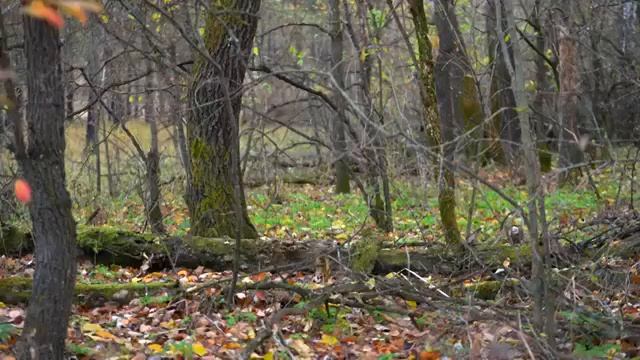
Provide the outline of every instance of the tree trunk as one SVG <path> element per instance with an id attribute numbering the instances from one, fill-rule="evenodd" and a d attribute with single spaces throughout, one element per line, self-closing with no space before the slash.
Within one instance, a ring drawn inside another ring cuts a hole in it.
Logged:
<path id="1" fill-rule="evenodd" d="M 442 0 L 435 6 L 434 19 L 439 34 L 439 47 L 434 72 L 435 85 L 440 119 L 441 134 L 444 145 L 443 150 L 444 157 L 451 163 L 455 160 L 458 148 L 457 143 L 462 142 L 461 136 L 465 129 L 462 102 L 464 80 L 467 62 L 458 28 L 457 18 L 455 14 L 455 6 L 451 0 Z"/>
<path id="2" fill-rule="evenodd" d="M 535 73 L 536 91 L 532 106 L 534 112 L 532 117 L 535 131 L 538 139 L 537 145 L 538 149 L 538 156 L 541 172 L 544 173 L 551 171 L 552 161 L 552 156 L 546 135 L 547 122 L 545 115 L 545 93 L 549 91 L 547 76 L 547 65 L 544 58 L 539 55 L 534 59 L 535 67 Z M 542 7 L 541 0 L 536 0 L 532 16 L 532 22 L 536 31 L 535 38 L 535 45 L 538 51 L 545 52 L 546 46 L 542 15 Z"/>
<path id="3" fill-rule="evenodd" d="M 423 105 L 423 115 L 425 119 L 425 129 L 429 145 L 431 145 L 439 158 L 442 154 L 441 145 L 443 140 L 441 134 L 434 80 L 434 66 L 432 58 L 432 46 L 428 36 L 428 23 L 424 8 L 423 0 L 410 0 L 409 5 L 415 29 L 418 44 L 417 61 L 416 65 L 420 79 L 420 93 Z M 446 241 L 452 245 L 460 245 L 461 238 L 457 223 L 455 190 L 453 186 L 455 182 L 453 171 L 449 167 L 453 164 L 443 164 L 442 169 L 442 177 L 440 171 L 435 171 L 435 176 L 439 186 L 439 194 L 438 198 L 440 215 Z"/>
<path id="4" fill-rule="evenodd" d="M 208 57 L 199 56 L 194 67 L 194 77 L 189 93 L 190 104 L 192 109 L 187 125 L 187 134 L 192 170 L 192 182 L 188 188 L 187 202 L 192 220 L 192 233 L 196 235 L 209 236 L 234 236 L 237 219 L 242 219 L 241 234 L 243 238 L 257 238 L 257 232 L 248 218 L 240 171 L 239 162 L 234 163 L 233 158 L 239 158 L 239 137 L 238 128 L 242 97 L 242 89 L 247 65 L 251 52 L 258 19 L 257 14 L 260 4 L 260 0 L 239 0 L 221 5 L 216 1 L 212 1 L 206 24 L 204 39 Z M 235 206 L 234 183 L 239 187 L 239 206 Z M 241 213 L 236 213 L 236 208 L 240 208 Z"/>
<path id="5" fill-rule="evenodd" d="M 497 5 L 503 12 L 504 4 L 504 0 L 487 0 L 488 7 L 487 28 L 489 43 L 489 56 L 492 61 L 492 65 L 490 93 L 490 98 L 491 110 L 493 114 L 499 114 L 497 124 L 494 123 L 494 132 L 501 140 L 502 152 L 507 163 L 512 166 L 516 165 L 518 151 L 518 147 L 520 142 L 520 130 L 516 108 L 515 95 L 511 87 L 511 77 L 506 64 L 509 62 L 513 63 L 513 50 L 511 46 L 511 39 L 506 39 L 508 50 L 506 54 L 500 48 L 500 40 L 499 36 L 506 31 L 506 23 L 503 21 L 497 22 L 495 17 Z M 499 155 L 496 159 L 500 159 Z"/>
<path id="6" fill-rule="evenodd" d="M 149 125 L 150 131 L 151 145 L 145 161 L 147 182 L 144 201 L 147 218 L 153 233 L 158 234 L 164 233 L 163 216 L 161 210 L 160 169 L 160 161 L 157 122 L 158 124 L 157 98 L 151 89 L 155 84 L 154 80 L 157 79 L 153 64 L 149 61 L 147 65 L 147 69 L 150 73 L 147 77 L 145 103 L 145 120 Z"/>
<path id="7" fill-rule="evenodd" d="M 18 151 L 17 159 L 27 181 L 31 186 L 33 195 L 29 210 L 33 226 L 33 235 L 36 247 L 35 256 L 36 267 L 32 294 L 21 338 L 16 350 L 19 359 L 63 359 L 68 320 L 70 315 L 76 272 L 76 233 L 75 224 L 71 211 L 71 201 L 65 186 L 64 154 L 65 146 L 64 128 L 65 110 L 63 76 L 58 31 L 43 21 L 27 16 L 24 20 L 24 43 L 27 65 L 28 103 L 27 114 L 29 141 L 27 148 Z"/>
<path id="8" fill-rule="evenodd" d="M 85 149 L 88 155 L 93 154 L 95 162 L 95 176 L 96 194 L 101 194 L 101 166 L 100 151 L 98 142 L 98 138 L 100 126 L 100 119 L 101 113 L 99 104 L 96 100 L 96 91 L 90 90 L 89 103 L 94 103 L 88 110 L 87 114 L 86 135 L 86 142 Z M 99 21 L 96 16 L 91 16 L 91 25 L 90 35 L 94 40 L 89 42 L 87 49 L 88 62 L 87 69 L 91 82 L 95 87 L 101 88 L 103 84 L 104 69 L 100 69 L 100 62 L 101 56 L 98 44 L 104 35 L 100 26 L 97 22 Z"/>
<path id="9" fill-rule="evenodd" d="M 546 215 L 544 203 L 544 189 L 541 185 L 541 179 L 535 139 L 535 133 L 531 127 L 527 110 L 519 113 L 520 126 L 522 130 L 522 137 L 528 195 L 527 210 L 527 224 L 532 252 L 532 264 L 530 292 L 534 301 L 533 321 L 538 331 L 546 332 L 549 344 L 553 345 L 555 341 L 555 297 L 550 288 L 551 275 L 550 262 L 550 237 L 547 230 Z M 512 82 L 512 90 L 515 95 L 516 104 L 519 109 L 528 109 L 524 80 L 524 73 L 517 40 L 518 36 L 515 27 L 513 4 L 507 0 L 503 8 L 496 8 L 496 21 L 501 24 L 503 18 L 509 32 L 499 34 L 500 47 L 506 59 L 509 48 L 506 38 L 512 38 L 511 46 L 514 56 L 513 61 L 507 60 L 507 66 Z M 520 65 L 515 64 L 516 59 Z"/>
<path id="10" fill-rule="evenodd" d="M 374 62 L 377 57 L 374 53 L 368 53 L 374 42 L 380 43 L 377 25 L 370 23 L 369 13 L 375 9 L 371 3 L 358 2 L 357 5 L 361 40 L 352 39 L 359 55 L 359 73 L 361 81 L 360 85 L 364 108 L 362 112 L 365 116 L 360 116 L 360 121 L 364 130 L 361 141 L 363 145 L 362 154 L 365 160 L 362 166 L 366 179 L 367 188 L 362 191 L 368 205 L 370 214 L 379 228 L 386 232 L 393 232 L 393 221 L 388 179 L 385 143 L 379 128 L 384 126 L 383 116 L 384 108 L 377 108 L 373 98 L 371 85 Z"/>
<path id="11" fill-rule="evenodd" d="M 577 92 L 578 82 L 578 58 L 573 19 L 574 0 L 566 0 L 561 2 L 562 13 L 558 27 L 560 89 L 559 96 L 560 118 L 559 155 L 559 165 L 562 171 L 561 182 L 564 183 L 571 179 L 579 170 L 574 167 L 583 161 L 583 154 L 579 146 L 580 136 L 578 128 L 578 96 Z"/>
<path id="12" fill-rule="evenodd" d="M 335 178 L 336 193 L 350 193 L 350 183 L 346 137 L 345 134 L 345 123 L 347 119 L 345 111 L 346 106 L 344 97 L 342 93 L 345 88 L 345 77 L 343 53 L 343 37 L 342 22 L 340 12 L 340 0 L 329 0 L 329 20 L 331 24 L 331 64 L 332 73 L 336 86 L 333 97 L 334 101 L 338 108 L 332 123 L 332 137 L 333 141 L 336 179 Z"/>

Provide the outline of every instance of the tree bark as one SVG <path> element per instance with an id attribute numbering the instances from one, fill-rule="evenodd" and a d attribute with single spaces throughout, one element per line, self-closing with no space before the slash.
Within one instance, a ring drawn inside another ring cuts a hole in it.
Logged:
<path id="1" fill-rule="evenodd" d="M 72 297 L 76 273 L 76 233 L 75 224 L 71 211 L 71 201 L 65 186 L 64 154 L 65 146 L 64 128 L 65 108 L 62 66 L 58 31 L 43 21 L 27 16 L 24 20 L 25 51 L 27 63 L 28 103 L 27 109 L 28 135 L 28 146 L 17 153 L 17 159 L 26 180 L 31 186 L 33 194 L 29 209 L 33 227 L 36 267 L 31 298 L 22 335 L 16 350 L 19 359 L 63 359 L 68 320 L 71 312 Z"/>
<path id="2" fill-rule="evenodd" d="M 145 119 L 149 126 L 150 136 L 151 140 L 150 149 L 147 154 L 145 163 L 146 167 L 146 188 L 144 197 L 146 216 L 153 233 L 157 234 L 161 234 L 165 232 L 161 207 L 162 203 L 160 185 L 160 160 L 158 134 L 158 121 L 159 119 L 157 98 L 151 88 L 155 85 L 157 78 L 153 64 L 149 60 L 147 63 L 147 69 L 150 73 L 147 77 L 145 103 Z"/>
<path id="3" fill-rule="evenodd" d="M 523 149 L 525 164 L 528 196 L 527 209 L 527 224 L 532 252 L 532 261 L 531 282 L 529 290 L 534 301 L 533 321 L 538 330 L 548 334 L 547 341 L 552 347 L 555 343 L 555 317 L 556 306 L 555 295 L 551 292 L 550 245 L 550 238 L 546 221 L 546 212 L 544 202 L 544 189 L 541 185 L 541 179 L 534 132 L 530 125 L 530 119 L 527 111 L 518 112 L 522 135 Z M 506 58 L 509 47 L 506 41 L 507 36 L 512 39 L 511 46 L 514 56 L 513 61 L 507 60 L 507 67 L 512 82 L 511 87 L 515 96 L 516 104 L 519 109 L 528 109 L 528 104 L 525 92 L 524 73 L 518 45 L 516 27 L 514 16 L 513 3 L 506 1 L 504 8 L 496 8 L 496 21 L 501 24 L 503 18 L 509 32 L 499 34 L 500 47 Z"/>
<path id="4" fill-rule="evenodd" d="M 344 97 L 342 93 L 345 88 L 345 77 L 343 53 L 343 30 L 340 9 L 340 0 L 330 0 L 329 5 L 329 20 L 331 24 L 331 65 L 332 73 L 336 86 L 333 97 L 334 101 L 338 108 L 332 123 L 332 135 L 334 150 L 336 180 L 335 181 L 335 192 L 341 194 L 350 193 L 350 182 L 345 126 L 347 119 L 345 111 L 346 106 Z"/>
<path id="5" fill-rule="evenodd" d="M 559 104 L 560 111 L 559 162 L 562 171 L 561 184 L 569 181 L 579 170 L 574 167 L 583 161 L 583 153 L 579 147 L 580 135 L 578 128 L 578 65 L 576 37 L 572 18 L 575 6 L 574 0 L 566 0 L 561 2 L 562 12 L 557 30 L 559 46 L 559 71 L 560 81 Z"/>
<path id="6" fill-rule="evenodd" d="M 441 136 L 444 144 L 443 149 L 443 156 L 452 163 L 456 158 L 457 144 L 463 140 L 459 137 L 464 131 L 464 118 L 462 105 L 463 88 L 466 66 L 464 50 L 462 46 L 454 4 L 451 0 L 441 0 L 435 5 L 434 21 L 438 31 L 439 41 L 438 55 L 436 59 L 434 73 L 435 87 L 440 119 Z"/>
<path id="7" fill-rule="evenodd" d="M 512 166 L 516 165 L 520 135 L 520 129 L 516 107 L 515 95 L 511 87 L 511 78 L 507 64 L 509 62 L 513 63 L 512 39 L 499 39 L 499 35 L 505 33 L 507 27 L 505 21 L 497 21 L 495 16 L 498 5 L 500 11 L 504 11 L 504 0 L 487 0 L 488 10 L 486 21 L 489 44 L 489 56 L 492 61 L 491 74 L 490 98 L 491 110 L 493 114 L 499 114 L 497 124 L 493 123 L 494 127 L 494 132 L 501 140 L 502 153 L 506 162 Z M 501 50 L 500 45 L 501 40 L 506 41 L 508 50 L 506 53 Z M 502 158 L 498 154 L 497 159 Z"/>
<path id="8" fill-rule="evenodd" d="M 83 258 L 99 264 L 139 267 L 144 264 L 150 265 L 150 270 L 159 270 L 178 267 L 193 268 L 203 266 L 215 271 L 230 270 L 233 264 L 234 242 L 231 238 L 208 238 L 188 235 L 181 237 L 159 237 L 146 233 L 138 233 L 106 226 L 95 227 L 89 226 L 78 226 L 77 251 Z M 240 249 L 240 268 L 246 272 L 263 271 L 270 268 L 303 270 L 314 269 L 316 258 L 332 254 L 336 257 L 337 249 L 333 241 L 316 239 L 303 241 L 292 242 L 266 239 L 242 239 Z M 393 248 L 393 244 L 385 243 L 378 238 L 375 243 L 363 241 L 351 251 L 351 260 L 360 261 L 365 257 L 375 264 L 374 273 L 385 274 L 407 268 L 432 270 L 441 273 L 447 273 L 465 265 L 460 263 L 459 255 L 447 255 L 446 246 L 436 246 L 425 250 L 421 247 L 409 248 Z M 531 253 L 529 245 L 515 246 L 510 243 L 490 246 L 480 246 L 475 249 L 476 254 L 483 262 L 485 266 L 501 266 L 505 258 L 510 258 L 512 267 L 530 265 Z M 34 250 L 29 235 L 9 226 L 5 226 L 0 255 L 27 254 Z M 350 258 L 345 253 L 338 258 Z M 469 263 L 474 261 L 469 257 Z M 358 254 L 363 251 L 367 254 Z"/>
<path id="9" fill-rule="evenodd" d="M 192 220 L 192 231 L 193 235 L 212 236 L 234 236 L 237 219 L 243 220 L 240 231 L 243 238 L 257 238 L 257 232 L 248 218 L 240 170 L 239 161 L 234 163 L 233 158 L 239 158 L 239 137 L 238 128 L 242 97 L 242 88 L 248 61 L 250 56 L 258 20 L 257 15 L 260 5 L 260 0 L 240 0 L 232 2 L 224 2 L 212 1 L 205 28 L 204 42 L 207 50 L 207 57 L 199 56 L 194 67 L 194 79 L 189 92 L 190 103 L 192 110 L 187 123 L 187 134 L 192 170 L 192 182 L 188 188 L 187 202 Z M 239 187 L 239 206 L 235 206 L 235 187 Z M 240 208 L 241 213 L 236 213 L 236 208 Z"/>
<path id="10" fill-rule="evenodd" d="M 370 3 L 359 2 L 357 5 L 359 24 L 361 36 L 359 40 L 352 38 L 355 47 L 359 55 L 359 73 L 361 81 L 360 85 L 363 102 L 363 112 L 365 116 L 360 116 L 360 121 L 364 130 L 361 141 L 363 145 L 362 154 L 365 160 L 361 167 L 366 177 L 366 188 L 362 191 L 369 208 L 369 212 L 378 227 L 387 233 L 393 231 L 392 205 L 390 201 L 390 195 L 387 165 L 385 142 L 379 129 L 384 123 L 382 106 L 376 106 L 372 93 L 372 74 L 377 56 L 370 51 L 373 42 L 380 42 L 378 25 L 370 23 L 369 14 L 376 8 Z"/>
<path id="11" fill-rule="evenodd" d="M 423 0 L 409 0 L 409 6 L 415 28 L 418 45 L 417 60 L 417 67 L 420 79 L 420 93 L 423 105 L 423 115 L 425 119 L 425 129 L 428 141 L 438 156 L 442 155 L 441 145 L 443 141 L 441 133 L 434 79 L 434 66 L 432 58 L 432 46 L 428 36 L 429 32 L 427 18 L 425 13 Z M 456 183 L 453 172 L 450 168 L 451 164 L 445 164 L 442 168 L 442 173 L 435 170 L 435 178 L 439 185 L 439 194 L 438 198 L 440 215 L 446 241 L 452 245 L 459 245 L 461 241 L 460 233 L 457 223 L 455 189 L 452 185 Z"/>

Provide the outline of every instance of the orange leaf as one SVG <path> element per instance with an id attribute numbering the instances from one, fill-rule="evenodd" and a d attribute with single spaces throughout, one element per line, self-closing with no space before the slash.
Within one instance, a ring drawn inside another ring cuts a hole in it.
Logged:
<path id="1" fill-rule="evenodd" d="M 31 188 L 27 182 L 26 181 L 22 179 L 17 179 L 19 180 L 16 180 L 14 188 L 16 197 L 21 203 L 26 204 L 31 201 L 32 196 L 32 192 Z"/>
<path id="2" fill-rule="evenodd" d="M 439 360 L 441 357 L 441 355 L 439 351 L 422 351 L 420 354 L 419 359 L 422 360 Z"/>
<path id="3" fill-rule="evenodd" d="M 84 25 L 87 23 L 88 18 L 86 13 L 84 9 L 76 4 L 71 4 L 61 3 L 60 6 L 61 11 L 70 16 L 77 19 L 78 21 Z"/>
<path id="4" fill-rule="evenodd" d="M 60 14 L 53 8 L 44 3 L 42 0 L 34 0 L 24 7 L 23 11 L 27 14 L 31 16 L 36 18 L 41 19 L 47 22 L 52 26 L 61 29 L 64 25 L 64 20 Z"/>

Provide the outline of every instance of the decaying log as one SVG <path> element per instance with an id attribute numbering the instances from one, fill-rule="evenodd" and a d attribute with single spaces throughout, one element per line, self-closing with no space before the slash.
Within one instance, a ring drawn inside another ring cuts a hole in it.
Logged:
<path id="1" fill-rule="evenodd" d="M 121 283 L 91 284 L 78 282 L 75 287 L 76 303 L 91 307 L 100 306 L 107 302 L 114 302 L 120 304 L 127 304 L 131 299 L 155 293 L 159 290 L 177 289 L 178 285 L 176 281 L 171 282 L 131 283 Z M 0 302 L 8 304 L 14 304 L 25 303 L 29 300 L 31 293 L 32 279 L 27 277 L 9 277 L 0 279 Z"/>
<path id="2" fill-rule="evenodd" d="M 106 226 L 95 227 L 87 226 L 78 226 L 78 243 L 79 255 L 96 263 L 138 267 L 145 263 L 154 269 L 181 267 L 194 268 L 201 265 L 216 271 L 232 269 L 234 239 L 228 238 L 206 238 L 187 235 L 180 237 L 157 237 L 151 234 L 143 234 Z M 468 266 L 478 267 L 478 260 L 488 267 L 501 267 L 506 260 L 513 266 L 526 266 L 530 259 L 530 251 L 528 246 L 501 245 L 475 249 L 475 256 L 468 255 L 450 254 L 447 249 L 440 245 L 428 247 L 403 249 L 395 248 L 379 250 L 378 254 L 372 257 L 375 261 L 374 273 L 385 273 L 402 270 L 408 267 L 415 271 L 444 273 Z M 326 255 L 347 261 L 358 257 L 344 249 L 339 249 L 332 240 L 314 240 L 291 242 L 266 239 L 247 239 L 241 241 L 241 269 L 248 272 L 263 271 L 274 268 L 283 269 L 314 269 L 317 258 Z M 14 228 L 6 228 L 0 238 L 0 255 L 24 254 L 34 249 L 30 236 Z M 357 246 L 350 251 L 356 251 Z"/>

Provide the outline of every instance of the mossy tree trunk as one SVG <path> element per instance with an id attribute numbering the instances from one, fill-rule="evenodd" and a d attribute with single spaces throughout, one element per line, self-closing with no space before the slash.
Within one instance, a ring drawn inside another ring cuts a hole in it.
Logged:
<path id="1" fill-rule="evenodd" d="M 44 21 L 27 16 L 24 19 L 24 43 L 28 91 L 27 114 L 28 144 L 16 149 L 16 157 L 26 180 L 31 186 L 33 193 L 29 208 L 33 229 L 36 267 L 32 293 L 21 338 L 16 350 L 19 359 L 63 359 L 68 320 L 70 315 L 76 272 L 76 227 L 71 211 L 71 201 L 65 186 L 65 170 L 64 161 L 65 139 L 64 135 L 65 107 L 61 56 L 58 31 Z"/>
<path id="2" fill-rule="evenodd" d="M 423 0 L 409 0 L 409 6 L 418 42 L 417 62 L 416 66 L 418 70 L 420 81 L 420 93 L 423 104 L 423 115 L 425 119 L 425 129 L 428 141 L 438 156 L 442 155 L 441 145 L 444 140 L 441 136 L 439 115 L 435 90 L 434 73 L 434 63 L 432 57 L 432 46 L 428 36 L 429 32 L 427 18 L 425 13 Z M 454 175 L 449 163 L 442 167 L 442 174 L 435 170 L 435 176 L 439 186 L 439 194 L 438 198 L 440 215 L 446 241 L 450 244 L 460 244 L 461 236 L 457 225 L 456 210 L 455 185 Z"/>
<path id="3" fill-rule="evenodd" d="M 192 180 L 188 188 L 187 203 L 192 221 L 192 234 L 202 236 L 236 236 L 236 224 L 241 224 L 240 235 L 244 238 L 257 238 L 257 232 L 251 223 L 247 214 L 243 187 L 241 182 L 239 162 L 232 160 L 239 158 L 239 135 L 238 128 L 245 74 L 250 55 L 258 21 L 257 13 L 260 6 L 260 0 L 211 0 L 205 27 L 204 41 L 206 52 L 197 58 L 194 69 L 194 78 L 189 91 L 191 111 L 187 123 L 187 136 L 192 173 Z"/>

